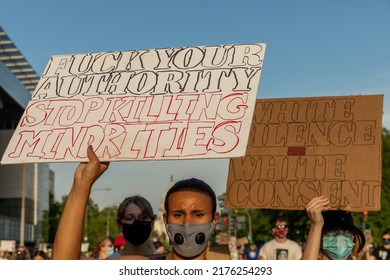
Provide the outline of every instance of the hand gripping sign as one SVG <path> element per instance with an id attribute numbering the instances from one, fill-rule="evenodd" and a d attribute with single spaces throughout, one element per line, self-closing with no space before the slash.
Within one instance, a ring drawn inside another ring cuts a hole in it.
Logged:
<path id="1" fill-rule="evenodd" d="M 104 161 L 210 158 L 226 158 L 243 156 L 246 149 L 264 57 L 265 44 L 241 44 L 239 45 L 224 45 L 109 52 L 53 56 L 49 62 L 14 133 L 2 158 L 1 164 L 33 162 L 78 162 L 86 159 L 86 147 L 91 144 L 99 158 Z"/>

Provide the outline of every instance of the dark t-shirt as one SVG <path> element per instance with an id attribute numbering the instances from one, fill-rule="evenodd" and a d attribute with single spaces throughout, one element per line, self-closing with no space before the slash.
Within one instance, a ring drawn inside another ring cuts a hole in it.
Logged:
<path id="1" fill-rule="evenodd" d="M 373 256 L 378 260 L 390 260 L 390 249 L 387 249 L 382 246 L 375 248 L 373 252 Z"/>

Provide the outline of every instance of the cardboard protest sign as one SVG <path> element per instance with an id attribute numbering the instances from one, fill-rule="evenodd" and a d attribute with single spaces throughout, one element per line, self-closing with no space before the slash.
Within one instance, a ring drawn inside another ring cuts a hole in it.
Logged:
<path id="1" fill-rule="evenodd" d="M 282 99 L 257 99 L 246 156 L 230 160 L 225 207 L 281 209 L 292 210 L 303 209 L 312 198 L 323 194 L 330 198 L 332 208 L 353 211 L 371 210 L 370 211 L 380 210 L 381 176 L 381 164 L 383 95 L 361 95 L 358 96 L 302 98 Z"/>
<path id="2" fill-rule="evenodd" d="M 86 160 L 86 147 L 91 144 L 100 159 L 106 161 L 209 158 L 236 157 L 244 155 L 250 130 L 264 56 L 265 44 L 241 44 L 239 45 L 228 45 L 140 50 L 53 56 L 49 62 L 13 136 L 2 158 L 2 164 L 32 162 L 74 162 Z"/>

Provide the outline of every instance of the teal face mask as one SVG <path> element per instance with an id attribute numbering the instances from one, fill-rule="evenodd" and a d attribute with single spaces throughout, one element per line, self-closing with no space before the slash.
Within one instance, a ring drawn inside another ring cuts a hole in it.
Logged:
<path id="1" fill-rule="evenodd" d="M 107 252 L 107 256 L 109 257 L 110 256 L 114 253 L 114 248 L 112 247 L 110 247 Z"/>
<path id="2" fill-rule="evenodd" d="M 345 235 L 344 233 L 329 233 L 331 234 L 326 234 L 323 238 L 323 249 L 324 251 L 331 259 L 336 260 L 346 260 L 349 255 L 354 247 L 355 245 L 353 241 L 353 235 L 349 233 L 349 234 Z"/>

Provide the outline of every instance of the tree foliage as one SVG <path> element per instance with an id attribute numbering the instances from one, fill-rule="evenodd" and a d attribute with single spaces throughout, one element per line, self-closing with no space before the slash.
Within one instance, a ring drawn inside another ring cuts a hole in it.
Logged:
<path id="1" fill-rule="evenodd" d="M 382 173 L 381 196 L 381 211 L 375 212 L 369 212 L 367 217 L 366 228 L 371 231 L 374 239 L 374 243 L 377 245 L 381 245 L 382 241 L 381 240 L 382 231 L 390 229 L 390 133 L 385 127 L 382 131 Z M 360 217 L 360 221 L 363 219 Z"/>
<path id="2" fill-rule="evenodd" d="M 91 248 L 100 238 L 104 237 L 108 234 L 113 240 L 119 233 L 116 222 L 116 214 L 118 209 L 117 206 L 107 207 L 99 211 L 98 205 L 91 199 L 88 200 L 87 216 L 84 222 L 83 239 L 87 237 Z M 67 196 L 63 196 L 61 202 L 59 202 L 54 199 L 52 194 L 50 194 L 50 204 L 49 211 L 44 212 L 43 231 L 43 238 L 46 243 L 53 243 L 54 241 L 59 221 L 67 199 Z"/>
<path id="3" fill-rule="evenodd" d="M 44 212 L 44 214 L 42 224 L 42 230 L 43 240 L 47 243 L 53 243 L 58 225 L 61 213 L 62 213 L 63 205 L 59 202 L 54 199 L 54 195 L 51 191 L 49 194 L 49 210 Z"/>

